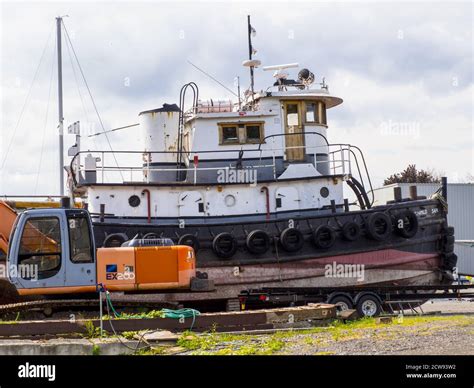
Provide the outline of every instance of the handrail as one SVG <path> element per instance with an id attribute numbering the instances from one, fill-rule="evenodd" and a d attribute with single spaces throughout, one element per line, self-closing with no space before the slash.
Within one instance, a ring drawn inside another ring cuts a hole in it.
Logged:
<path id="1" fill-rule="evenodd" d="M 105 172 L 115 172 L 125 170 L 129 172 L 133 182 L 133 173 L 137 171 L 143 171 L 143 176 L 148 183 L 150 172 L 165 172 L 194 171 L 196 180 L 196 171 L 219 170 L 225 168 L 239 168 L 239 166 L 195 167 L 190 167 L 193 156 L 213 154 L 236 154 L 234 159 L 230 159 L 229 162 L 241 160 L 244 153 L 254 155 L 258 158 L 258 163 L 244 168 L 273 168 L 273 178 L 277 180 L 277 158 L 283 157 L 285 151 L 289 149 L 306 149 L 308 155 L 314 154 L 314 166 L 327 164 L 334 175 L 337 169 L 344 175 L 352 175 L 351 165 L 355 161 L 356 172 L 364 189 L 366 180 L 370 189 L 373 205 L 374 201 L 373 188 L 364 155 L 359 147 L 346 143 L 329 143 L 326 137 L 320 133 L 311 131 L 312 132 L 297 132 L 286 134 L 275 134 L 267 136 L 253 148 L 240 149 L 202 150 L 164 151 L 138 151 L 114 150 L 113 154 L 144 155 L 149 155 L 144 162 L 134 166 L 106 166 L 104 158 L 113 152 L 100 150 L 94 151 L 89 150 L 76 152 L 70 163 L 74 185 L 78 183 L 76 179 L 78 171 L 86 171 L 76 161 L 82 154 L 101 154 L 102 166 L 97 166 L 97 170 L 102 172 L 102 181 L 105 182 Z M 294 135 L 315 135 L 324 139 L 324 144 L 293 146 L 275 146 L 275 142 L 271 142 L 267 140 Z M 162 168 L 150 166 L 152 154 L 161 155 L 173 155 L 173 159 L 177 153 L 185 154 L 185 166 L 180 165 L 175 168 Z M 329 160 L 317 160 L 316 156 L 318 148 L 324 148 Z M 272 158 L 272 162 L 263 164 L 263 158 Z M 262 144 L 269 144 L 268 148 L 262 148 Z M 359 162 L 359 155 L 362 161 L 362 167 Z M 76 163 L 79 168 L 76 172 Z M 336 159 L 338 153 L 341 157 Z M 173 183 L 179 182 L 178 178 Z M 340 149 L 332 149 L 337 146 Z"/>
<path id="2" fill-rule="evenodd" d="M 258 150 L 262 149 L 261 148 L 261 145 L 266 143 L 266 139 L 268 139 L 274 137 L 297 135 L 301 135 L 302 134 L 304 135 L 311 134 L 309 135 L 313 134 L 317 135 L 323 138 L 326 143 L 327 147 L 328 146 L 330 145 L 326 137 L 320 133 L 311 131 L 312 132 L 297 132 L 281 134 L 275 134 L 266 136 L 259 144 Z"/>

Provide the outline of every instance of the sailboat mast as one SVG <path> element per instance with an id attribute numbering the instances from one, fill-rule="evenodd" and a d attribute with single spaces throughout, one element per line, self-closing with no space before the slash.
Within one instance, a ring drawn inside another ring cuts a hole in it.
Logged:
<path id="1" fill-rule="evenodd" d="M 58 118 L 59 126 L 58 124 L 59 134 L 59 182 L 60 188 L 59 192 L 62 197 L 64 194 L 64 173 L 63 169 L 64 165 L 63 144 L 63 101 L 62 78 L 62 50 L 61 27 L 62 20 L 61 16 L 56 18 L 57 32 L 57 46 L 58 68 Z"/>
<path id="2" fill-rule="evenodd" d="M 252 32 L 252 27 L 250 23 L 250 15 L 247 16 L 248 32 L 248 44 L 249 56 L 249 60 L 252 60 L 253 49 L 252 44 L 251 38 Z M 253 66 L 250 66 L 250 72 L 251 88 L 252 98 L 253 100 L 254 92 L 254 70 Z"/>

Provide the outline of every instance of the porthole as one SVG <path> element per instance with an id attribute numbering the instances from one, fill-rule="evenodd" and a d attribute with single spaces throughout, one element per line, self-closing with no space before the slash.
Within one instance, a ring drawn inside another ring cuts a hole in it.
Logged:
<path id="1" fill-rule="evenodd" d="M 320 189 L 320 193 L 321 197 L 326 198 L 329 196 L 329 189 L 327 187 L 323 187 Z"/>
<path id="2" fill-rule="evenodd" d="M 128 201 L 130 206 L 133 207 L 137 207 L 139 206 L 141 202 L 140 198 L 136 195 L 133 195 L 129 197 Z"/>
<path id="3" fill-rule="evenodd" d="M 228 194 L 224 199 L 226 206 L 231 207 L 235 205 L 236 201 L 236 200 L 235 196 Z"/>

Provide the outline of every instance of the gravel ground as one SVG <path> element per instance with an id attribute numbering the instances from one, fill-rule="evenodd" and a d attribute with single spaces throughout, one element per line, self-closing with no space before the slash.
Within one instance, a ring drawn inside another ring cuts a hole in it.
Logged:
<path id="1" fill-rule="evenodd" d="M 232 335 L 218 334 L 190 337 L 178 344 L 188 350 L 181 354 L 238 354 L 242 355 L 261 354 L 308 355 L 474 355 L 474 302 L 466 300 L 462 301 L 438 300 L 423 305 L 424 313 L 433 313 L 441 311 L 446 315 L 427 315 L 421 316 L 407 315 L 400 319 L 395 317 L 390 324 L 379 323 L 374 319 L 364 319 L 345 324 L 337 322 L 329 327 L 277 332 L 273 334 L 256 335 L 246 334 L 236 334 Z"/>
<path id="2" fill-rule="evenodd" d="M 335 336 L 333 332 L 301 335 L 296 336 L 282 352 L 286 354 L 319 354 L 356 355 L 442 355 L 468 354 L 474 355 L 474 317 L 455 316 L 448 318 L 428 318 L 424 321 L 410 323 L 411 318 L 403 319 L 407 325 L 399 324 L 396 319 L 392 324 L 346 330 L 342 329 Z"/>
<path id="3" fill-rule="evenodd" d="M 337 323 L 333 326 L 322 328 L 317 328 L 300 331 L 284 331 L 273 334 L 257 335 L 244 334 L 232 335 L 215 334 L 200 336 L 188 335 L 180 345 L 189 350 L 181 354 L 247 355 L 260 354 L 303 355 L 474 355 L 474 316 L 457 315 L 438 317 L 406 317 L 401 320 L 395 319 L 389 324 L 378 323 L 373 319 L 366 319 L 347 324 Z"/>

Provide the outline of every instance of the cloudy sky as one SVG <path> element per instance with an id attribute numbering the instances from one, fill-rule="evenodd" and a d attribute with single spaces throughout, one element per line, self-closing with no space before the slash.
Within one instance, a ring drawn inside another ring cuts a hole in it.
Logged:
<path id="1" fill-rule="evenodd" d="M 1 30 L 0 75 L 1 79 L 0 194 L 58 194 L 57 86 L 54 72 L 55 16 L 68 15 L 64 20 L 106 129 L 136 123 L 138 112 L 178 101 L 181 85 L 192 80 L 199 84 L 201 98 L 232 98 L 231 94 L 201 74 L 186 61 L 191 61 L 233 89 L 235 76 L 240 76 L 243 88 L 248 86 L 248 73 L 240 64 L 247 56 L 246 15 L 250 13 L 257 35 L 253 41 L 263 65 L 297 62 L 313 71 L 319 81 L 325 76 L 330 92 L 344 99 L 344 104 L 328 112 L 330 142 L 351 142 L 363 148 L 373 180 L 380 185 L 386 177 L 405 168 L 409 163 L 446 174 L 451 181 L 466 181 L 467 174 L 474 174 L 473 87 L 473 6 L 471 2 L 321 2 L 317 1 L 291 2 L 270 1 L 264 2 L 71 2 L 2 2 L 0 6 Z M 83 130 L 93 134 L 101 130 L 77 67 L 74 73 L 66 45 L 63 49 L 65 125 L 80 119 Z M 136 127 L 112 133 L 109 137 L 114 149 L 140 149 L 139 133 Z M 105 136 L 84 139 L 83 148 L 109 149 Z M 256 71 L 256 89 L 266 88 L 273 82 L 270 72 Z M 69 134 L 65 139 L 65 149 L 75 141 Z"/>

